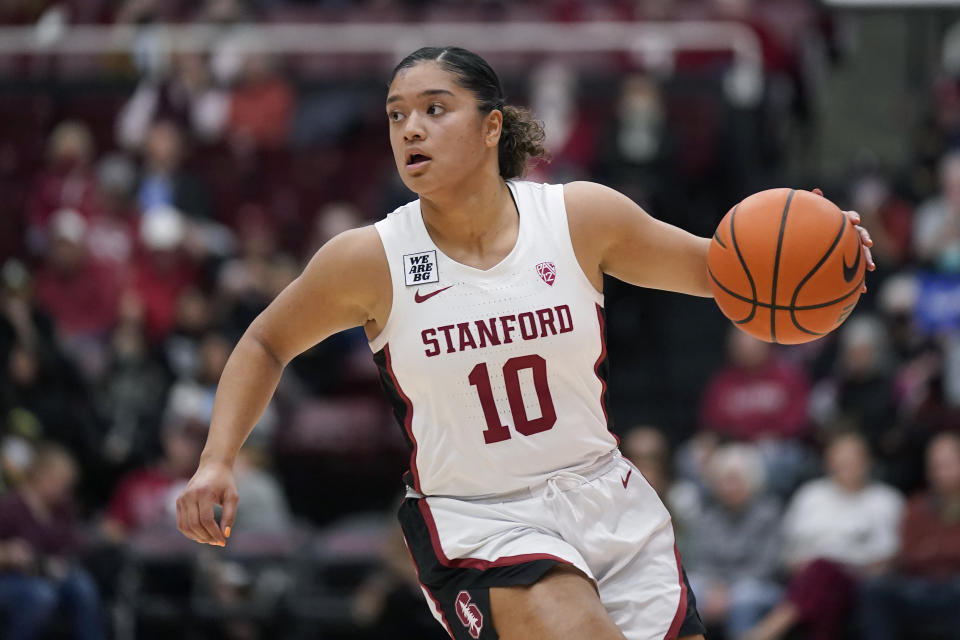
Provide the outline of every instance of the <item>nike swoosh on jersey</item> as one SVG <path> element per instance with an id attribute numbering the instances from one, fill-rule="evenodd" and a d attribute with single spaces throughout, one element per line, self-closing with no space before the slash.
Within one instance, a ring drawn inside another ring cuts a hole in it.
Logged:
<path id="1" fill-rule="evenodd" d="M 843 257 L 843 277 L 846 282 L 852 282 L 856 275 L 860 262 L 862 251 L 863 250 L 858 247 L 857 255 L 853 265 L 849 266 L 847 265 L 845 255 Z"/>
<path id="2" fill-rule="evenodd" d="M 628 473 L 625 478 L 621 478 L 623 486 L 626 489 L 632 473 L 632 469 L 627 472 Z"/>
<path id="3" fill-rule="evenodd" d="M 424 295 L 419 294 L 419 288 L 415 293 L 415 297 L 414 299 L 416 303 L 421 303 L 438 294 L 450 288 L 455 285 L 451 285 L 434 291 Z"/>

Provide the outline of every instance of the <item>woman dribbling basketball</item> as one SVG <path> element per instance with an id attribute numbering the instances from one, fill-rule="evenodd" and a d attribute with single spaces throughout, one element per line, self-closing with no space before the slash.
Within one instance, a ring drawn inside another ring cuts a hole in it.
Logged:
<path id="1" fill-rule="evenodd" d="M 596 184 L 545 185 L 519 181 L 529 157 L 541 155 L 542 129 L 523 111 L 506 105 L 498 77 L 482 58 L 461 48 L 421 48 L 396 67 L 385 102 L 394 157 L 404 183 L 420 197 L 371 226 L 342 233 L 320 249 L 302 274 L 250 325 L 223 371 L 201 465 L 177 502 L 179 530 L 199 542 L 224 546 L 234 520 L 238 500 L 232 468 L 237 452 L 271 397 L 283 369 L 292 358 L 337 331 L 364 325 L 387 394 L 412 449 L 406 496 L 398 515 L 429 606 L 454 639 L 653 639 L 702 636 L 703 630 L 675 548 L 670 516 L 645 479 L 620 454 L 607 422 L 605 401 L 607 372 L 602 285 L 603 273 L 642 286 L 710 297 L 706 263 L 709 241 L 655 220 L 621 194 Z M 225 507 L 219 526 L 214 519 L 214 503 Z"/>

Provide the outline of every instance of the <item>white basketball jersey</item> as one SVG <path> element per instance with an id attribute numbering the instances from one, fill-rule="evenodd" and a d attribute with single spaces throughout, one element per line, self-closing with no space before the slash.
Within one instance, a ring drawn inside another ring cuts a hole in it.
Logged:
<path id="1" fill-rule="evenodd" d="M 605 404 L 607 370 L 602 293 L 597 292 L 579 266 L 571 243 L 562 186 L 509 180 L 508 185 L 519 212 L 519 232 L 515 247 L 500 263 L 484 271 L 456 262 L 439 251 L 425 228 L 418 200 L 401 207 L 375 225 L 386 251 L 393 287 L 392 311 L 381 333 L 370 343 L 385 388 L 412 449 L 409 484 L 421 494 L 472 497 L 504 493 L 539 484 L 556 471 L 589 465 L 618 445 L 608 428 Z"/>

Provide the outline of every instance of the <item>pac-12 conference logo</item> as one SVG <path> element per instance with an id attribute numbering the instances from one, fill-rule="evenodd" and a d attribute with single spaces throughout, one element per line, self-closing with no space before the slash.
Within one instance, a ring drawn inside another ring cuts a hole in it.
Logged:
<path id="1" fill-rule="evenodd" d="M 468 591 L 459 591 L 455 604 L 457 615 L 462 624 L 467 628 L 471 637 L 475 639 L 479 639 L 483 624 L 483 616 L 476 604 L 472 602 Z"/>
<path id="2" fill-rule="evenodd" d="M 407 254 L 403 256 L 403 262 L 406 286 L 412 286 L 430 283 L 438 283 L 439 279 L 436 250 L 430 250 L 428 251 L 412 254 Z"/>
<path id="3" fill-rule="evenodd" d="M 551 286 L 553 285 L 556 278 L 556 268 L 554 262 L 542 262 L 536 265 L 536 269 L 541 279 L 547 284 Z"/>

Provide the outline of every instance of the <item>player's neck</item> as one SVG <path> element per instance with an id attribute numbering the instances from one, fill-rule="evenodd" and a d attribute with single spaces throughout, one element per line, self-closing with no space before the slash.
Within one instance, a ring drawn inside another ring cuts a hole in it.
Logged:
<path id="1" fill-rule="evenodd" d="M 485 262 L 487 257 L 493 258 L 495 263 L 509 252 L 515 243 L 518 231 L 517 214 L 508 188 L 499 175 L 477 174 L 467 182 L 438 194 L 431 194 L 420 199 L 423 220 L 431 237 L 440 249 L 455 259 L 466 256 Z"/>

